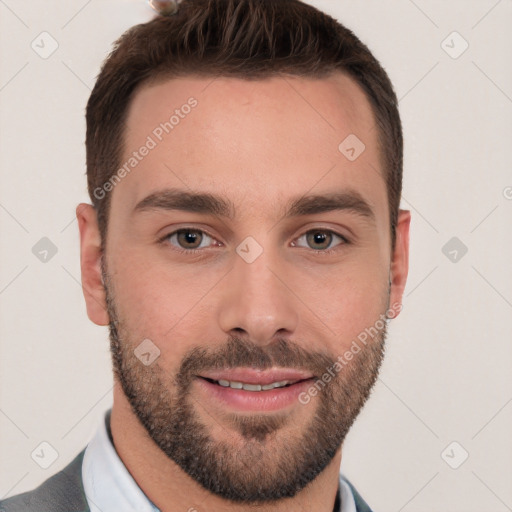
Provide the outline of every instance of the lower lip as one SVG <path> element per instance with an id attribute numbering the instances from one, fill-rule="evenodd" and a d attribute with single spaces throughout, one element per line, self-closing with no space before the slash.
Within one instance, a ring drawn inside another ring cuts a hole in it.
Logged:
<path id="1" fill-rule="evenodd" d="M 210 382 L 202 378 L 197 378 L 196 381 L 202 392 L 206 394 L 209 400 L 213 399 L 225 406 L 241 411 L 266 412 L 281 410 L 295 404 L 299 403 L 299 395 L 303 392 L 310 386 L 313 379 L 308 379 L 286 387 L 263 391 L 256 392 L 222 386 Z"/>

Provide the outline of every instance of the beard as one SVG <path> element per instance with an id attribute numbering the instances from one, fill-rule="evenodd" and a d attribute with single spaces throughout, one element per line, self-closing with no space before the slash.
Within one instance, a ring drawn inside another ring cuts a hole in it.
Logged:
<path id="1" fill-rule="evenodd" d="M 275 367 L 295 368 L 312 372 L 317 383 L 336 362 L 336 358 L 323 352 L 311 352 L 286 339 L 276 339 L 273 343 L 263 347 L 242 338 L 230 337 L 222 348 L 194 347 L 183 358 L 175 375 L 171 376 L 156 361 L 147 367 L 135 356 L 134 350 L 141 340 L 135 340 L 126 327 L 125 321 L 119 317 L 108 274 L 102 267 L 109 318 L 109 335 L 114 374 L 129 402 L 133 412 L 160 450 L 206 490 L 232 502 L 260 504 L 294 496 L 316 478 L 332 460 L 368 397 L 376 380 L 383 357 L 387 322 L 377 335 L 317 393 L 317 397 L 306 405 L 302 416 L 309 419 L 298 428 L 290 419 L 290 414 L 225 414 L 220 422 L 214 421 L 216 427 L 226 429 L 228 441 L 216 439 L 210 427 L 202 421 L 198 411 L 202 408 L 189 391 L 195 379 L 205 370 L 245 367 L 264 369 Z"/>

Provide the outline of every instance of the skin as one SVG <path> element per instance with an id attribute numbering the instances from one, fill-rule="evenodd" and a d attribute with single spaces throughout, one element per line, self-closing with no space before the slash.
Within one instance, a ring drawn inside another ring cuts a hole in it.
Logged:
<path id="1" fill-rule="evenodd" d="M 310 351 L 327 353 L 334 359 L 345 352 L 362 331 L 373 324 L 389 305 L 400 304 L 408 272 L 410 211 L 400 210 L 395 248 L 391 247 L 388 201 L 381 166 L 373 115 L 365 95 L 353 80 L 339 73 L 320 80 L 291 77 L 252 82 L 237 79 L 181 78 L 143 87 L 132 100 L 127 121 L 125 159 L 145 142 L 148 135 L 193 95 L 199 105 L 111 191 L 112 197 L 105 258 L 119 316 L 132 340 L 152 339 L 161 351 L 157 367 L 173 376 L 185 355 L 198 344 L 215 350 L 223 347 L 228 336 L 242 336 L 262 348 L 270 348 L 278 335 Z M 142 490 L 164 512 L 175 510 L 243 511 L 256 509 L 268 511 L 303 510 L 332 512 L 341 460 L 341 445 L 330 463 L 307 487 L 292 497 L 257 507 L 230 502 L 205 490 L 162 452 L 147 434 L 116 379 L 111 426 L 116 451 Z M 82 202 L 76 210 L 80 233 L 82 281 L 88 316 L 96 325 L 110 325 L 101 273 L 100 237 L 94 208 Z M 135 205 L 153 191 L 170 187 L 218 194 L 233 202 L 237 215 L 232 219 L 190 212 L 155 210 L 133 213 Z M 285 206 L 294 197 L 348 190 L 357 191 L 372 208 L 375 218 L 369 219 L 348 210 L 328 212 L 284 219 Z M 216 440 L 241 446 L 240 437 L 221 409 L 196 387 L 191 388 L 196 412 Z M 160 238 L 185 226 L 206 231 L 212 238 L 205 240 L 199 256 L 180 253 L 177 242 L 158 243 Z M 319 398 L 314 396 L 307 407 L 296 403 L 289 411 L 289 421 L 282 426 L 284 434 L 303 429 L 315 414 Z M 330 247 L 336 250 L 324 255 L 307 244 L 305 233 L 312 229 L 332 230 L 350 239 L 347 245 L 335 236 Z M 352 133 L 365 143 L 366 149 L 353 163 L 338 151 L 339 143 Z M 248 265 L 234 250 L 249 235 L 264 249 L 257 259 Z"/>

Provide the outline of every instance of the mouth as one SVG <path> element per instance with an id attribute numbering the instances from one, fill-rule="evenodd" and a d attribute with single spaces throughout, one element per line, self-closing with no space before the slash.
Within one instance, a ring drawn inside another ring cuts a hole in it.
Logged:
<path id="1" fill-rule="evenodd" d="M 203 379 L 213 384 L 216 384 L 222 387 L 228 387 L 232 389 L 242 389 L 246 391 L 257 392 L 265 391 L 269 391 L 277 388 L 281 388 L 288 387 L 302 381 L 303 380 L 288 381 L 290 380 L 279 381 L 275 381 L 268 384 L 254 384 L 236 381 L 225 380 L 223 379 L 215 380 L 207 378 Z"/>
<path id="2" fill-rule="evenodd" d="M 260 370 L 249 368 L 237 368 L 208 372 L 197 376 L 196 381 L 205 400 L 211 404 L 238 411 L 269 412 L 283 409 L 297 404 L 299 395 L 310 385 L 314 378 L 311 373 L 292 369 L 282 369 Z"/>

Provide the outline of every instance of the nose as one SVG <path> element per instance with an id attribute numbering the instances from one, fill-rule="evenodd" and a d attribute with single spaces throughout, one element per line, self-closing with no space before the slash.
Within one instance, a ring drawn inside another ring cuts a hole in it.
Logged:
<path id="1" fill-rule="evenodd" d="M 294 283 L 288 283 L 291 279 L 290 271 L 286 269 L 284 263 L 271 250 L 265 250 L 255 260 L 249 263 L 235 253 L 234 258 L 234 265 L 229 275 L 229 281 L 225 287 L 221 296 L 218 318 L 220 328 L 229 335 L 240 337 L 245 336 L 251 341 L 263 346 L 272 343 L 278 337 L 287 337 L 296 331 L 299 318 L 297 300 L 292 291 Z"/>

